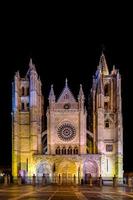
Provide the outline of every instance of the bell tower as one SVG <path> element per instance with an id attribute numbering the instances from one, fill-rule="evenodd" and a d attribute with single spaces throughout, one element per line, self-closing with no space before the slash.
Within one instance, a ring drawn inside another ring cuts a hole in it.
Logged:
<path id="1" fill-rule="evenodd" d="M 27 175 L 28 176 L 33 175 L 31 174 L 32 166 L 32 155 L 36 154 L 40 154 L 42 150 L 41 143 L 42 124 L 43 108 L 43 98 L 41 88 L 41 82 L 38 76 L 35 66 L 32 62 L 32 59 L 30 59 L 29 68 L 28 72 L 24 78 L 21 78 L 19 72 L 15 73 L 14 80 L 12 84 L 12 172 L 14 179 L 20 174 L 23 176 Z"/>
<path id="2" fill-rule="evenodd" d="M 104 177 L 111 177 L 115 175 L 119 177 L 123 177 L 123 131 L 122 120 L 121 97 L 121 77 L 118 70 L 114 66 L 110 74 L 108 68 L 105 56 L 102 52 L 97 70 L 93 78 L 92 92 L 93 112 L 93 130 L 94 136 L 93 149 L 94 153 L 101 154 L 101 175 Z"/>

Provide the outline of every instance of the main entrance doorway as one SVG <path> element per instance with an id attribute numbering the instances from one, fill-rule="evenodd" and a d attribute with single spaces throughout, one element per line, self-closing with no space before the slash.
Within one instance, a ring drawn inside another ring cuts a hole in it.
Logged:
<path id="1" fill-rule="evenodd" d="M 73 180 L 72 175 L 71 173 L 62 173 L 62 185 L 67 185 L 65 184 L 69 185 L 73 184 Z"/>
<path id="2" fill-rule="evenodd" d="M 56 175 L 56 183 L 62 185 L 71 185 L 76 184 L 76 177 L 75 173 L 74 175 L 70 173 L 64 173 Z"/>
<path id="3" fill-rule="evenodd" d="M 66 162 L 61 162 L 59 166 L 58 167 L 57 172 L 58 180 L 57 178 L 58 182 L 56 182 L 63 185 L 67 185 L 76 184 L 76 178 L 78 181 L 78 177 L 76 177 L 77 172 L 76 171 L 76 166 L 74 162 L 64 161 Z"/>

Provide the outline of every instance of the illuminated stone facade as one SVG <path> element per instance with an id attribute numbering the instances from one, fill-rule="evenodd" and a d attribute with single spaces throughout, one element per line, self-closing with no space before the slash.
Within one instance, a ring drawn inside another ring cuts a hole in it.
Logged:
<path id="1" fill-rule="evenodd" d="M 108 68 L 104 54 L 102 53 L 97 70 L 93 78 L 93 82 L 88 106 L 86 108 L 84 104 L 85 98 L 81 84 L 77 100 L 70 90 L 66 79 L 64 88 L 58 99 L 56 99 L 52 84 L 49 96 L 49 105 L 45 114 L 44 112 L 43 103 L 44 103 L 41 86 L 41 82 L 36 71 L 35 66 L 30 59 L 29 68 L 25 78 L 21 78 L 18 71 L 15 75 L 12 87 L 12 172 L 14 179 L 20 174 L 23 176 L 31 176 L 34 174 L 38 177 L 45 175 L 52 182 L 63 182 L 73 180 L 77 183 L 82 179 L 86 181 L 90 175 L 94 177 L 102 176 L 103 177 L 112 177 L 114 174 L 120 178 L 123 177 L 123 128 L 122 121 L 121 98 L 121 78 L 118 70 L 116 70 L 114 66 L 110 74 Z M 47 116 L 47 130 L 43 130 L 44 124 L 43 118 Z"/>

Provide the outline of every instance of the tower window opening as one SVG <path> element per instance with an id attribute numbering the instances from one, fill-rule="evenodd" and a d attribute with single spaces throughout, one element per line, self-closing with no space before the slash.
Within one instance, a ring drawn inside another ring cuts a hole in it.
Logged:
<path id="1" fill-rule="evenodd" d="M 107 145 L 106 146 L 106 151 L 108 152 L 112 152 L 113 150 L 113 145 L 109 144 Z"/>
<path id="2" fill-rule="evenodd" d="M 27 96 L 29 96 L 29 87 L 27 87 L 26 92 Z"/>
<path id="3" fill-rule="evenodd" d="M 104 87 L 104 94 L 105 96 L 109 96 L 109 85 L 107 83 Z"/>
<path id="4" fill-rule="evenodd" d="M 109 106 L 109 103 L 108 102 L 104 102 L 104 109 L 107 110 L 108 110 Z"/>
<path id="5" fill-rule="evenodd" d="M 105 128 L 109 128 L 109 120 L 107 120 L 109 119 L 105 120 Z"/>
<path id="6" fill-rule="evenodd" d="M 21 95 L 24 96 L 25 92 L 25 90 L 23 86 L 21 89 Z"/>
<path id="7" fill-rule="evenodd" d="M 27 110 L 29 110 L 29 103 L 27 103 Z"/>
<path id="8" fill-rule="evenodd" d="M 24 111 L 25 110 L 25 106 L 23 101 L 21 104 L 21 110 Z"/>
<path id="9" fill-rule="evenodd" d="M 108 158 L 107 160 L 107 173 L 108 171 Z"/>

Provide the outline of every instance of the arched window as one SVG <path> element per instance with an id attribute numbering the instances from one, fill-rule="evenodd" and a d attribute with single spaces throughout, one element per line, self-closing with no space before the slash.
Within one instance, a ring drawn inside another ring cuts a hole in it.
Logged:
<path id="1" fill-rule="evenodd" d="M 24 87 L 22 87 L 21 90 L 21 95 L 24 96 Z"/>
<path id="2" fill-rule="evenodd" d="M 76 146 L 73 151 L 74 154 L 78 154 L 78 148 Z"/>
<path id="3" fill-rule="evenodd" d="M 75 150 L 75 154 L 78 154 L 78 148 L 76 146 Z"/>
<path id="4" fill-rule="evenodd" d="M 104 109 L 107 110 L 109 109 L 109 103 L 108 102 L 104 102 Z"/>
<path id="5" fill-rule="evenodd" d="M 109 96 L 109 84 L 106 84 L 104 87 L 104 94 L 105 96 Z"/>
<path id="6" fill-rule="evenodd" d="M 68 149 L 68 154 L 72 154 L 72 148 L 70 146 Z"/>
<path id="7" fill-rule="evenodd" d="M 60 153 L 60 147 L 57 147 L 56 150 L 56 154 L 59 155 Z"/>
<path id="8" fill-rule="evenodd" d="M 29 110 L 29 103 L 27 103 L 27 110 Z"/>
<path id="9" fill-rule="evenodd" d="M 24 111 L 25 110 L 25 106 L 23 101 L 21 104 L 21 110 Z"/>
<path id="10" fill-rule="evenodd" d="M 108 119 L 106 120 L 105 121 L 105 128 L 109 128 L 110 124 Z"/>
<path id="11" fill-rule="evenodd" d="M 64 146 L 62 149 L 62 154 L 65 155 L 66 153 L 66 148 Z"/>

